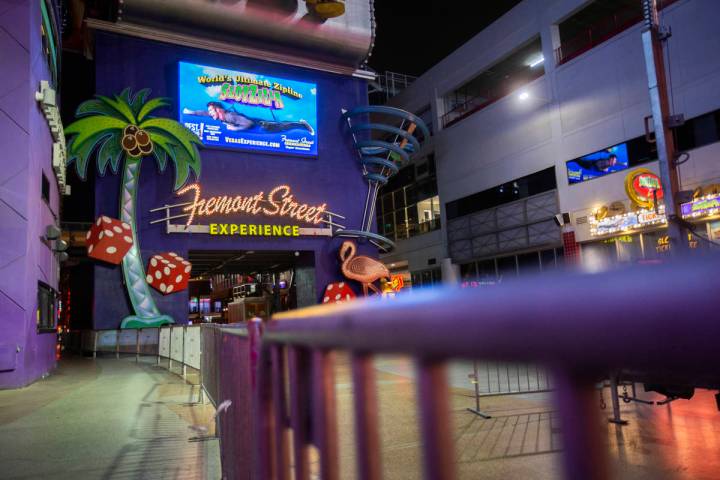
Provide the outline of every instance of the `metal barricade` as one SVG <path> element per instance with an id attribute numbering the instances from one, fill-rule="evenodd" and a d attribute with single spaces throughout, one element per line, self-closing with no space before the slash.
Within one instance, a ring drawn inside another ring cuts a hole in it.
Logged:
<path id="1" fill-rule="evenodd" d="M 473 371 L 469 377 L 473 385 L 475 406 L 466 410 L 486 418 L 491 418 L 489 414 L 483 411 L 480 404 L 481 397 L 520 394 L 543 393 L 552 389 L 550 376 L 545 369 L 533 364 L 525 363 L 495 362 L 482 362 L 475 360 L 473 364 Z"/>
<path id="2" fill-rule="evenodd" d="M 644 378 L 681 378 L 696 385 L 717 378 L 715 367 L 716 347 L 720 338 L 720 325 L 710 313 L 720 308 L 718 269 L 720 260 L 704 258 L 703 263 L 655 266 L 593 275 L 547 276 L 504 284 L 490 290 L 432 290 L 386 302 L 369 300 L 336 306 L 315 307 L 276 316 L 270 323 L 250 322 L 247 329 L 203 327 L 202 384 L 217 405 L 232 406 L 219 409 L 223 475 L 229 478 L 310 478 L 310 445 L 316 447 L 320 478 L 340 479 L 334 350 L 347 351 L 351 357 L 357 478 L 381 479 L 378 403 L 373 356 L 381 354 L 405 354 L 415 359 L 424 479 L 456 479 L 456 461 L 445 366 L 449 360 L 517 361 L 516 369 L 501 362 L 476 374 L 484 393 L 537 391 L 552 388 L 556 412 L 545 420 L 561 424 L 565 478 L 608 479 L 608 469 L 600 438 L 605 434 L 599 423 L 587 420 L 598 414 L 596 381 L 614 371 L 642 372 Z M 585 296 L 567 294 L 571 291 L 603 291 L 603 308 L 589 308 Z M 551 383 L 545 370 L 553 371 Z M 526 364 L 539 365 L 537 372 Z"/>

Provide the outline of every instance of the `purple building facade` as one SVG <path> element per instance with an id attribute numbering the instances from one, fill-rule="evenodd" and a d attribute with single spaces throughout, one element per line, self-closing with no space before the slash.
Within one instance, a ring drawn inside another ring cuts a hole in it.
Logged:
<path id="1" fill-rule="evenodd" d="M 96 88 L 97 94 L 114 95 L 129 86 L 134 92 L 146 87 L 152 89 L 151 97 L 169 97 L 173 105 L 158 115 L 178 119 L 178 63 L 185 62 L 315 84 L 317 88 L 317 156 L 307 157 L 211 148 L 201 149 L 202 172 L 198 182 L 202 187 L 203 197 L 252 194 L 261 191 L 268 193 L 274 186 L 289 185 L 298 201 L 315 205 L 326 203 L 328 209 L 346 217 L 342 222 L 349 228 L 360 227 L 368 186 L 363 176 L 351 135 L 342 116 L 342 110 L 367 104 L 367 81 L 345 74 L 339 74 L 148 40 L 97 30 L 95 40 Z M 149 212 L 156 208 L 188 201 L 188 194 L 181 198 L 173 193 L 174 171 L 171 165 L 161 174 L 154 159 L 147 157 L 142 164 L 138 188 L 136 217 L 139 245 L 145 266 L 152 255 L 172 251 L 187 259 L 190 250 L 297 251 L 308 276 L 304 281 L 306 291 L 310 291 L 302 304 L 316 303 L 321 299 L 327 283 L 342 279 L 338 249 L 343 239 L 324 236 L 275 237 L 271 236 L 215 236 L 206 234 L 167 233 L 165 223 L 149 223 L 164 216 L 164 212 Z M 131 308 L 123 287 L 121 267 L 97 264 L 95 268 L 94 283 L 93 325 L 95 329 L 115 329 Z M 97 177 L 95 189 L 97 215 L 118 216 L 120 175 Z M 187 323 L 189 294 L 187 290 L 165 295 L 153 291 L 156 304 L 162 313 L 172 316 L 176 323 Z M 270 217 L 244 217 L 238 214 L 216 221 L 246 223 L 278 223 Z M 361 252 L 375 254 L 376 249 L 361 245 Z M 207 223 L 213 219 L 204 219 L 195 223 Z"/>
<path id="2" fill-rule="evenodd" d="M 0 0 L 0 71 L 4 74 L 0 86 L 0 239 L 0 368 L 0 388 L 13 388 L 27 385 L 52 370 L 55 364 L 54 308 L 51 324 L 42 329 L 38 321 L 40 314 L 38 303 L 40 285 L 53 299 L 58 287 L 59 265 L 51 243 L 44 238 L 48 225 L 59 225 L 59 183 L 53 168 L 53 138 L 43 110 L 35 97 L 42 81 L 48 81 L 52 88 L 56 87 L 52 56 L 57 54 L 56 4 L 42 0 Z M 42 36 L 50 21 L 49 37 Z"/>

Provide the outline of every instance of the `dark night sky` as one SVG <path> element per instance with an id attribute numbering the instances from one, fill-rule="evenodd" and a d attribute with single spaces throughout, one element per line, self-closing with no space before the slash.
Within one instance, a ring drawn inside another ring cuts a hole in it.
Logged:
<path id="1" fill-rule="evenodd" d="M 454 1 L 422 0 L 375 0 L 376 20 L 377 26 L 375 47 L 369 63 L 372 68 L 379 72 L 387 70 L 417 76 L 423 73 L 521 1 L 519 0 L 459 0 Z"/>

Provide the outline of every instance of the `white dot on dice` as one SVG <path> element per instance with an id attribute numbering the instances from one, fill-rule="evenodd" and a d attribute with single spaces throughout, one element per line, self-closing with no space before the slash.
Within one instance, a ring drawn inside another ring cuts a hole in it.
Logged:
<path id="1" fill-rule="evenodd" d="M 152 276 L 148 274 L 146 277 L 146 281 L 149 283 L 151 283 L 153 281 L 153 277 Z"/>

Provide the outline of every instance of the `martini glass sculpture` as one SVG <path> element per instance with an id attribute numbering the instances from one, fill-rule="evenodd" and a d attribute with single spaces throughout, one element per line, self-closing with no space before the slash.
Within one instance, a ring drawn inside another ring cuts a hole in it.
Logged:
<path id="1" fill-rule="evenodd" d="M 401 167 L 409 162 L 412 154 L 420 150 L 420 140 L 424 141 L 430 137 L 429 131 L 423 120 L 413 114 L 397 108 L 384 106 L 362 106 L 349 111 L 343 111 L 343 118 L 347 121 L 362 168 L 364 178 L 368 183 L 368 190 L 365 201 L 362 223 L 359 229 L 340 229 L 335 232 L 335 236 L 365 240 L 370 242 L 387 253 L 396 247 L 394 242 L 386 237 L 371 231 L 379 189 L 388 182 L 389 178 L 397 173 Z M 422 135 L 419 141 L 415 134 L 419 131 Z"/>

